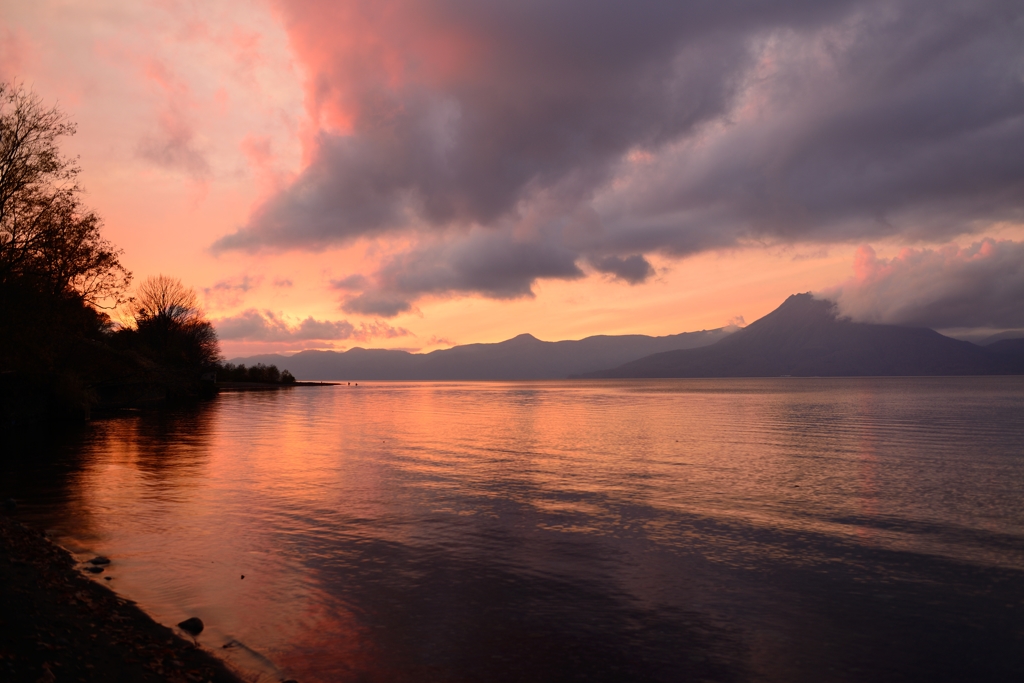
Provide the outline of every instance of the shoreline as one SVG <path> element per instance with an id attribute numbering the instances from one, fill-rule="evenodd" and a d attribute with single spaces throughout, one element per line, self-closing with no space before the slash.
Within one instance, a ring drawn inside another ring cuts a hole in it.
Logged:
<path id="1" fill-rule="evenodd" d="M 0 680 L 30 683 L 60 681 L 168 681 L 187 683 L 243 683 L 243 679 L 213 654 L 152 619 L 133 602 L 116 594 L 113 590 L 85 576 L 78 563 L 68 551 L 9 515 L 0 515 Z"/>
<path id="2" fill-rule="evenodd" d="M 258 391 L 289 389 L 295 387 L 332 386 L 338 386 L 341 382 L 321 381 L 297 381 L 288 384 L 276 383 L 252 382 L 217 382 L 215 385 L 217 392 Z"/>

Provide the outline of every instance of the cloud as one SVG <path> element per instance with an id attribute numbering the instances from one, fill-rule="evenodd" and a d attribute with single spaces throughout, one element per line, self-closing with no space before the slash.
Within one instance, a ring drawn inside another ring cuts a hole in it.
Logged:
<path id="1" fill-rule="evenodd" d="M 263 276 L 249 276 L 248 274 L 218 281 L 213 285 L 202 289 L 206 300 L 207 307 L 215 309 L 230 308 L 239 305 L 244 299 L 246 294 L 260 286 Z"/>
<path id="2" fill-rule="evenodd" d="M 151 132 L 139 141 L 137 151 L 141 158 L 164 168 L 183 171 L 196 180 L 205 180 L 210 174 L 211 168 L 196 131 L 197 127 L 186 110 L 194 103 L 190 88 L 163 63 L 156 59 L 149 59 L 144 64 L 143 71 L 147 80 L 157 86 L 166 100 L 156 122 L 156 131 Z"/>
<path id="3" fill-rule="evenodd" d="M 444 337 L 440 337 L 433 335 L 427 340 L 426 347 L 435 346 L 442 346 L 453 347 L 457 345 L 457 343 L 449 339 Z"/>
<path id="4" fill-rule="evenodd" d="M 348 297 L 345 310 L 399 313 L 421 296 L 475 293 L 491 297 L 529 296 L 536 278 L 578 279 L 582 262 L 634 285 L 650 277 L 648 254 L 676 257 L 746 244 L 843 243 L 880 238 L 944 241 L 963 234 L 978 234 L 999 220 L 1024 222 L 1024 44 L 1020 40 L 1024 6 L 1007 0 L 968 0 L 938 4 L 921 0 L 788 0 L 754 6 L 727 1 L 712 3 L 477 2 L 449 0 L 330 3 L 323 0 L 300 0 L 279 6 L 308 78 L 305 90 L 314 132 L 306 138 L 308 165 L 293 181 L 255 208 L 247 224 L 214 243 L 214 250 L 317 249 L 400 233 L 407 248 L 390 252 L 361 292 Z M 513 245 L 509 259 L 496 259 L 484 243 Z"/>
<path id="5" fill-rule="evenodd" d="M 591 265 L 600 272 L 610 274 L 616 278 L 627 282 L 632 285 L 643 283 L 654 274 L 654 269 L 646 259 L 641 254 L 636 254 L 623 258 L 614 255 L 596 259 L 591 261 Z"/>
<path id="6" fill-rule="evenodd" d="M 274 279 L 273 284 L 274 287 L 283 288 L 291 288 L 294 284 L 292 280 L 288 278 L 279 277 Z"/>
<path id="7" fill-rule="evenodd" d="M 360 274 L 355 274 L 341 278 L 329 280 L 331 288 L 339 290 L 359 290 L 367 287 L 369 283 L 366 277 Z"/>
<path id="8" fill-rule="evenodd" d="M 197 139 L 195 128 L 176 107 L 168 107 L 158 118 L 156 131 L 143 138 L 139 143 L 137 150 L 141 158 L 164 168 L 184 171 L 194 179 L 203 180 L 209 176 L 211 169 L 204 153 L 200 148 Z"/>
<path id="9" fill-rule="evenodd" d="M 425 294 L 478 293 L 497 299 L 510 299 L 533 296 L 532 283 L 539 278 L 575 279 L 584 277 L 571 251 L 531 240 L 522 241 L 505 234 L 477 231 L 464 239 L 437 242 L 395 255 L 383 263 L 372 279 L 364 279 L 366 291 L 343 300 L 342 309 L 351 313 L 372 314 L 390 317 L 412 309 L 413 300 Z"/>
<path id="10" fill-rule="evenodd" d="M 821 296 L 835 300 L 841 313 L 858 321 L 921 326 L 941 329 L 958 328 L 1004 329 L 1024 326 L 1024 242 L 984 239 L 965 248 L 949 245 L 936 249 L 905 249 L 892 259 L 880 259 L 869 245 L 860 247 L 856 256 L 854 277 L 833 290 L 822 292 Z"/>
<path id="11" fill-rule="evenodd" d="M 412 306 L 408 296 L 392 293 L 370 291 L 347 297 L 342 301 L 341 309 L 347 312 L 362 315 L 378 315 L 389 318 L 411 310 Z"/>
<path id="12" fill-rule="evenodd" d="M 300 341 L 323 341 L 346 340 L 366 341 L 376 338 L 392 338 L 410 335 L 408 330 L 391 326 L 381 321 L 354 325 L 346 320 L 333 321 L 316 319 L 311 316 L 296 323 L 290 323 L 280 315 L 268 310 L 259 310 L 252 308 L 234 316 L 221 318 L 213 322 L 220 339 L 232 341 L 255 341 L 288 343 Z"/>
<path id="13" fill-rule="evenodd" d="M 7 26 L 0 30 L 0 73 L 0 82 L 11 83 L 20 78 L 24 78 L 24 74 L 29 71 L 29 65 L 36 56 L 34 47 L 30 38 L 24 30 L 17 27 Z"/>

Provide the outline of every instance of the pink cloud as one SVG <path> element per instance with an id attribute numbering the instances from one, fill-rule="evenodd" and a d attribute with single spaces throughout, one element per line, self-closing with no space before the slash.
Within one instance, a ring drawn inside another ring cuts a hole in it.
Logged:
<path id="1" fill-rule="evenodd" d="M 6 27 L 0 30 L 0 82 L 10 82 L 16 79 L 24 78 L 29 69 L 30 62 L 34 61 L 34 47 L 27 33 L 17 28 Z"/>
<path id="2" fill-rule="evenodd" d="M 223 279 L 208 287 L 203 288 L 207 309 L 215 310 L 229 309 L 241 304 L 249 292 L 258 288 L 264 279 L 262 275 L 252 276 L 247 274 L 238 277 Z"/>
<path id="3" fill-rule="evenodd" d="M 837 302 L 841 313 L 862 322 L 916 325 L 938 328 L 1010 328 L 1024 324 L 1024 242 L 986 238 L 967 247 L 952 244 L 933 249 L 904 249 L 891 259 L 879 258 L 872 246 L 864 245 L 857 250 L 854 261 L 854 276 L 838 287 L 820 294 Z"/>
<path id="4" fill-rule="evenodd" d="M 373 339 L 388 339 L 412 335 L 408 329 L 390 326 L 383 321 L 365 322 L 355 325 L 346 320 L 320 320 L 310 316 L 297 322 L 291 322 L 274 311 L 251 308 L 237 315 L 221 318 L 213 321 L 221 340 L 236 342 L 270 342 L 292 344 L 299 342 L 351 340 L 364 342 Z"/>

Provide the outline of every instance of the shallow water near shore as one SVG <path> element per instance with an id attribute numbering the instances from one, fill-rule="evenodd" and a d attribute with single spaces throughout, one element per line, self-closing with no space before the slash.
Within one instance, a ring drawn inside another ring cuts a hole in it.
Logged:
<path id="1" fill-rule="evenodd" d="M 1024 667 L 1024 377 L 775 379 L 480 383 L 377 383 L 229 394 L 194 408 L 97 421 L 77 435 L 19 439 L 0 465 L 0 496 L 18 498 L 21 519 L 47 529 L 73 551 L 111 556 L 110 585 L 167 625 L 198 615 L 208 626 L 199 640 L 260 680 L 339 681 L 785 681 L 1022 680 Z"/>

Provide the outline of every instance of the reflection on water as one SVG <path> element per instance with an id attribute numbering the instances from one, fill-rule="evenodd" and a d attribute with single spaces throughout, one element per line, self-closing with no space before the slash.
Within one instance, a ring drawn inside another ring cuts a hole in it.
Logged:
<path id="1" fill-rule="evenodd" d="M 224 395 L 202 408 L 96 422 L 81 436 L 16 443 L 4 465 L 1 495 L 21 498 L 26 518 L 51 529 L 73 550 L 112 556 L 111 585 L 168 625 L 198 615 L 208 624 L 200 640 L 267 681 L 288 675 L 302 681 L 759 681 L 1018 680 L 1024 673 L 1024 378 L 943 379 L 741 380 L 422 384 L 394 383 Z"/>

